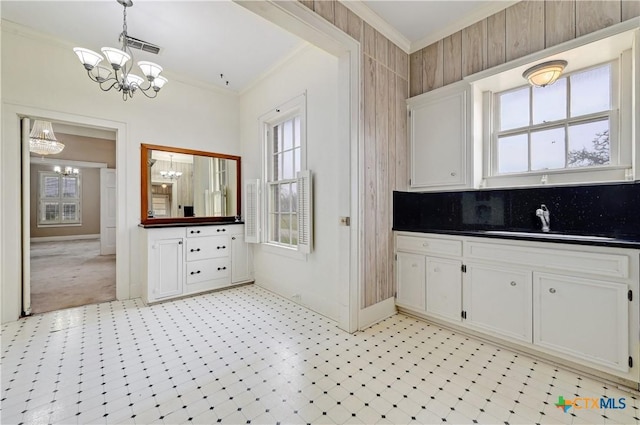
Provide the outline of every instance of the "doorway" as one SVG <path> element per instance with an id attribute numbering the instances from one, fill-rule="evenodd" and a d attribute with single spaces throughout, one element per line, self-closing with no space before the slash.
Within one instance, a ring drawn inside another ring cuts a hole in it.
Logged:
<path id="1" fill-rule="evenodd" d="M 29 262 L 24 284 L 25 314 L 32 314 L 115 300 L 116 296 L 116 247 L 115 232 L 116 202 L 115 192 L 116 135 L 114 131 L 96 129 L 62 123 L 52 122 L 55 137 L 66 146 L 59 154 L 43 156 L 29 153 L 29 203 L 22 208 L 29 211 L 28 231 L 24 222 L 23 231 L 29 235 L 24 241 L 28 248 L 28 257 L 23 260 Z M 34 121 L 25 119 L 22 126 L 32 126 Z"/>

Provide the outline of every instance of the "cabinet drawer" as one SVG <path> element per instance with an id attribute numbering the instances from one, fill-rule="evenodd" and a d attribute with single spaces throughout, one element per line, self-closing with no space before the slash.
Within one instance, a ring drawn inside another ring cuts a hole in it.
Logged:
<path id="1" fill-rule="evenodd" d="M 456 256 L 462 256 L 462 241 L 433 238 L 398 235 L 396 241 L 396 247 L 398 251 L 404 251 L 425 254 L 430 254 Z"/>
<path id="2" fill-rule="evenodd" d="M 222 258 L 218 259 L 211 259 L 188 262 L 186 265 L 186 278 L 187 284 L 190 284 L 203 281 L 224 278 L 230 276 L 230 263 L 228 258 Z"/>
<path id="3" fill-rule="evenodd" d="M 225 235 L 227 234 L 234 233 L 233 230 L 234 225 L 213 225 L 211 226 L 195 226 L 186 228 L 186 234 L 188 238 L 207 236 Z"/>
<path id="4" fill-rule="evenodd" d="M 187 238 L 187 261 L 193 261 L 211 258 L 225 257 L 229 255 L 230 249 L 230 241 L 228 236 L 207 236 L 209 237 Z"/>

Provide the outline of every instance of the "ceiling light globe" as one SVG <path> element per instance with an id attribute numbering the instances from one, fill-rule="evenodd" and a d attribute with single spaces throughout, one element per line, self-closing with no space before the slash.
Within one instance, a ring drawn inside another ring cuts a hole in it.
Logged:
<path id="1" fill-rule="evenodd" d="M 129 54 L 121 50 L 114 48 L 107 47 L 103 47 L 101 50 L 114 70 L 118 70 L 122 68 L 131 57 Z"/>

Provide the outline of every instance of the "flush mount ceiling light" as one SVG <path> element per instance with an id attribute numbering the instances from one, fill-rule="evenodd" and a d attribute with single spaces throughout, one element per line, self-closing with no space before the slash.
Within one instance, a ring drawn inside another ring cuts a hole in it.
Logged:
<path id="1" fill-rule="evenodd" d="M 133 61 L 129 62 L 133 57 L 129 44 L 130 37 L 127 35 L 126 8 L 133 6 L 132 0 L 116 0 L 124 7 L 123 14 L 123 30 L 119 37 L 122 47 L 121 49 L 106 47 L 101 49 L 112 69 L 99 65 L 104 58 L 99 54 L 86 48 L 78 47 L 73 49 L 86 70 L 88 75 L 91 80 L 98 83 L 103 91 L 108 91 L 112 89 L 122 92 L 123 100 L 133 97 L 134 92 L 140 91 L 149 98 L 154 98 L 168 80 L 159 75 L 164 68 L 154 63 L 146 61 L 139 61 L 138 65 L 147 79 L 130 73 Z"/>
<path id="2" fill-rule="evenodd" d="M 554 83 L 561 75 L 568 63 L 564 60 L 556 60 L 538 64 L 528 69 L 522 74 L 524 78 L 528 80 L 531 85 L 539 87 L 544 87 Z"/>
<path id="3" fill-rule="evenodd" d="M 53 131 L 51 122 L 36 120 L 35 121 L 29 137 L 29 151 L 40 155 L 57 154 L 64 150 L 65 145 L 57 141 L 56 137 Z"/>

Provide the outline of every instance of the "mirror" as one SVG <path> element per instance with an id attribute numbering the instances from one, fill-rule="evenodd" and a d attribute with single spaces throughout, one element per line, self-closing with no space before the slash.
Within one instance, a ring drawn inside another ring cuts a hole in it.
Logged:
<path id="1" fill-rule="evenodd" d="M 179 223 L 209 222 L 234 220 L 241 212 L 241 195 L 240 184 L 241 162 L 240 157 L 229 155 L 155 145 L 141 144 L 141 223 L 145 225 Z"/>

